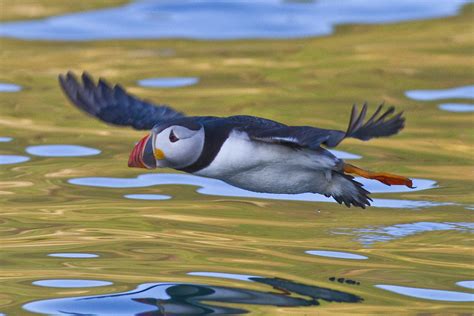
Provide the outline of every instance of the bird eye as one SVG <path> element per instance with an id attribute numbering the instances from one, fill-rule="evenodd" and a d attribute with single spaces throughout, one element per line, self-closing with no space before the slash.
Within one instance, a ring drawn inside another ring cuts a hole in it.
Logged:
<path id="1" fill-rule="evenodd" d="M 173 131 L 172 129 L 169 136 L 169 140 L 173 143 L 179 140 L 178 136 L 177 138 Z"/>

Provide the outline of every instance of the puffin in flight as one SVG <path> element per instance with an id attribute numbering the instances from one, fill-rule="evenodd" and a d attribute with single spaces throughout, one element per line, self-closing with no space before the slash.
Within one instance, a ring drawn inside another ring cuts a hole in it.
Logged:
<path id="1" fill-rule="evenodd" d="M 360 112 L 353 106 L 348 126 L 346 131 L 324 129 L 307 126 L 290 126 L 264 118 L 244 115 L 225 117 L 203 116 L 187 116 L 165 105 L 155 105 L 127 93 L 120 85 L 111 86 L 102 78 L 97 83 L 85 72 L 81 75 L 82 83 L 71 71 L 64 75 L 59 75 L 59 82 L 65 94 L 74 105 L 89 114 L 109 124 L 132 127 L 138 130 L 151 130 L 148 134 L 136 144 L 130 155 L 128 166 L 148 169 L 161 168 L 172 168 L 200 176 L 215 178 L 240 188 L 257 192 L 284 194 L 317 193 L 332 197 L 340 204 L 365 208 L 372 201 L 367 190 L 349 174 L 354 174 L 371 179 L 375 179 L 387 185 L 405 185 L 412 188 L 412 181 L 408 178 L 387 173 L 371 172 L 346 163 L 321 146 L 332 148 L 337 146 L 344 139 L 350 137 L 365 141 L 373 138 L 390 136 L 399 132 L 404 126 L 404 119 L 401 112 L 396 115 L 393 106 L 384 111 L 381 104 L 372 116 L 366 121 L 367 105 L 363 106 Z"/>

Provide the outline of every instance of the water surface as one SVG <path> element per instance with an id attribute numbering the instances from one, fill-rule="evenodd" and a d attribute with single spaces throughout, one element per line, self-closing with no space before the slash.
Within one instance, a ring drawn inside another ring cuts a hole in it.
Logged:
<path id="1" fill-rule="evenodd" d="M 75 145 L 37 145 L 35 146 L 30 146 L 26 148 L 26 152 L 33 155 L 37 156 L 46 157 L 76 157 L 98 155 L 101 151 L 97 149 L 83 146 Z"/>
<path id="2" fill-rule="evenodd" d="M 97 280 L 89 280 L 69 279 L 51 279 L 47 280 L 43 280 L 35 281 L 32 284 L 39 286 L 47 287 L 66 288 L 77 288 L 96 287 L 112 285 L 112 282 Z"/>
<path id="3" fill-rule="evenodd" d="M 254 277 L 255 278 L 261 278 L 260 276 L 252 275 L 237 274 L 233 273 L 212 272 L 189 272 L 188 275 L 195 276 L 209 277 L 216 278 L 230 279 L 234 280 L 247 281 L 252 282 Z"/>
<path id="4" fill-rule="evenodd" d="M 456 285 L 463 287 L 471 289 L 474 289 L 474 281 L 460 281 L 455 283 L 458 284 Z"/>
<path id="5" fill-rule="evenodd" d="M 148 200 L 167 200 L 172 198 L 172 197 L 168 195 L 150 194 L 126 194 L 128 195 L 124 195 L 124 197 L 129 199 Z"/>
<path id="6" fill-rule="evenodd" d="M 363 260 L 368 259 L 368 257 L 362 255 L 344 252 L 337 251 L 317 250 L 309 250 L 304 252 L 311 255 L 320 256 L 334 258 L 346 259 L 359 260 Z"/>
<path id="7" fill-rule="evenodd" d="M 286 41 L 225 41 L 149 40 L 52 43 L 4 39 L 2 43 L 2 81 L 29 85 L 17 93 L 0 93 L 0 135 L 14 138 L 13 142 L 1 143 L 1 154 L 31 155 L 24 153 L 25 146 L 50 144 L 81 145 L 103 151 L 99 156 L 31 158 L 32 162 L 0 165 L 1 312 L 11 316 L 39 312 L 47 315 L 136 314 L 184 314 L 244 312 L 254 315 L 372 314 L 420 314 L 433 311 L 441 315 L 472 313 L 472 302 L 435 300 L 398 294 L 373 286 L 382 285 L 471 293 L 472 289 L 455 284 L 472 280 L 472 209 L 473 205 L 471 114 L 449 114 L 436 108 L 439 103 L 474 103 L 465 98 L 445 99 L 428 104 L 417 101 L 405 105 L 403 91 L 415 89 L 450 88 L 470 83 L 472 72 L 465 64 L 474 45 L 472 34 L 473 6 L 456 17 L 404 24 L 373 26 L 345 25 L 334 36 Z M 181 174 L 150 173 L 125 167 L 132 142 L 147 132 L 104 125 L 70 106 L 58 86 L 55 74 L 71 69 L 88 71 L 141 92 L 140 97 L 174 105 L 192 115 L 214 115 L 253 114 L 297 125 L 313 125 L 345 129 L 352 102 L 387 100 L 406 115 L 406 129 L 398 136 L 366 142 L 349 140 L 340 147 L 364 157 L 361 166 L 370 170 L 384 170 L 415 177 L 416 191 L 367 181 L 376 207 L 350 209 L 314 193 L 306 196 L 268 196 L 239 190 L 221 183 Z M 203 82 L 190 89 L 145 89 L 134 86 L 135 80 L 162 75 L 177 76 L 198 76 Z M 98 287 L 58 288 L 31 285 L 35 280 L 105 280 L 114 284 Z M 343 6 L 344 1 L 316 1 L 304 4 L 293 2 L 296 11 L 316 6 L 320 12 L 310 23 L 321 23 L 334 17 L 319 6 Z M 90 28 L 88 33 L 108 36 L 115 28 L 99 29 L 110 21 L 98 19 L 68 24 L 73 28 Z M 369 256 L 367 260 L 355 260 L 309 255 L 308 250 L 331 251 Z M 136 18 L 136 25 L 150 21 L 173 26 L 174 21 L 155 19 L 166 13 L 146 11 Z M 368 1 L 359 8 L 371 7 L 375 15 L 383 7 L 400 5 L 394 1 Z M 70 36 L 69 25 L 55 26 L 54 36 Z M 124 22 L 116 33 L 121 35 L 129 17 L 118 13 L 116 19 Z M 283 28 L 300 28 L 299 21 L 283 20 Z M 157 5 L 184 6 L 189 2 L 161 2 Z M 454 2 L 440 1 L 429 6 L 452 6 Z M 340 13 L 358 14 L 350 5 Z M 101 257 L 85 258 L 73 254 L 97 254 Z M 213 2 L 195 1 L 192 5 L 207 6 Z M 408 5 L 406 14 L 413 14 L 413 7 Z M 127 31 L 136 35 L 133 23 Z M 260 3 L 247 1 L 248 8 Z M 270 0 L 261 7 L 276 4 Z M 233 2 L 220 2 L 223 7 Z"/>
<path id="8" fill-rule="evenodd" d="M 138 81 L 138 85 L 145 87 L 168 88 L 175 88 L 188 86 L 197 84 L 199 81 L 199 79 L 195 77 L 164 77 L 162 78 L 153 78 L 145 79 Z"/>
<path id="9" fill-rule="evenodd" d="M 14 139 L 12 137 L 0 137 L 0 142 L 10 142 Z"/>
<path id="10" fill-rule="evenodd" d="M 322 195 L 310 193 L 296 194 L 282 194 L 260 193 L 246 190 L 235 187 L 219 180 L 186 174 L 175 174 L 154 173 L 140 175 L 135 178 L 85 177 L 87 178 L 76 178 L 68 180 L 69 183 L 84 186 L 112 188 L 138 188 L 163 185 L 188 185 L 201 187 L 196 191 L 201 194 L 219 196 L 253 198 L 296 201 L 331 202 L 335 202 L 332 198 L 328 198 Z M 436 187 L 436 182 L 431 180 L 423 179 L 413 179 L 413 183 L 416 188 L 412 189 L 402 186 L 387 186 L 376 181 L 362 178 L 356 178 L 369 191 L 373 193 L 389 193 L 410 192 L 430 189 Z M 372 206 L 378 207 L 411 208 L 430 207 L 445 204 L 425 201 L 396 200 L 386 199 L 374 199 Z M 147 194 L 141 194 L 137 197 L 132 195 L 132 197 L 143 199 L 158 200 L 163 199 L 161 195 Z"/>
<path id="11" fill-rule="evenodd" d="M 0 83 L 0 92 L 17 92 L 22 90 L 22 87 L 18 85 L 9 83 Z"/>
<path id="12" fill-rule="evenodd" d="M 298 307 L 319 305 L 317 299 L 340 302 L 354 303 L 361 302 L 361 298 L 352 294 L 315 286 L 311 286 L 282 279 L 257 277 L 255 281 L 267 286 L 266 291 L 252 290 L 243 288 L 216 286 L 202 284 L 182 283 L 151 283 L 139 285 L 135 290 L 104 295 L 62 298 L 45 300 L 27 303 L 23 307 L 27 311 L 55 315 L 88 315 L 92 314 L 129 315 L 221 315 L 246 313 L 249 311 L 237 305 L 242 304 L 250 306 L 266 305 L 284 307 Z M 292 297 L 287 294 L 297 293 L 301 297 Z M 278 291 L 267 292 L 272 288 L 278 286 Z M 223 302 L 227 306 L 222 306 Z"/>
<path id="13" fill-rule="evenodd" d="M 13 22 L 0 24 L 0 36 L 4 36 L 32 40 L 73 40 L 78 41 L 116 39 L 145 39 L 168 38 L 211 39 L 215 40 L 253 38 L 290 38 L 327 35 L 332 33 L 335 26 L 348 23 L 369 24 L 391 23 L 456 15 L 467 0 L 433 1 L 401 0 L 397 1 L 329 0 L 294 2 L 275 0 L 245 1 L 171 1 L 143 0 L 115 8 L 76 13 L 32 21 Z"/>
<path id="14" fill-rule="evenodd" d="M 14 155 L 0 155 L 0 165 L 11 164 L 16 164 L 28 161 L 30 160 L 30 158 L 26 156 Z"/>
<path id="15" fill-rule="evenodd" d="M 338 158 L 341 159 L 353 160 L 362 158 L 362 156 L 339 150 L 337 150 L 331 149 L 330 152 Z"/>
<path id="16" fill-rule="evenodd" d="M 450 112 L 474 112 L 474 104 L 453 103 L 452 103 L 446 103 L 438 105 L 439 109 Z"/>
<path id="17" fill-rule="evenodd" d="M 339 234 L 347 234 L 356 236 L 356 240 L 365 245 L 371 245 L 377 242 L 386 242 L 417 234 L 428 232 L 445 231 L 457 231 L 461 232 L 474 233 L 474 223 L 466 222 L 418 222 L 414 223 L 397 224 L 390 226 L 369 227 L 354 229 L 339 229 L 333 232 Z"/>
<path id="18" fill-rule="evenodd" d="M 374 285 L 378 288 L 393 292 L 399 294 L 422 299 L 431 300 L 441 301 L 460 302 L 474 302 L 474 294 L 452 291 L 441 290 L 422 288 L 411 287 L 391 285 Z"/>
<path id="19" fill-rule="evenodd" d="M 415 90 L 406 91 L 405 95 L 410 98 L 415 100 L 426 101 L 432 101 L 446 99 L 474 99 L 474 85 L 465 86 L 443 89 L 437 89 Z"/>
<path id="20" fill-rule="evenodd" d="M 68 258 L 95 258 L 99 257 L 99 255 L 90 253 L 52 253 L 47 255 L 51 257 Z"/>

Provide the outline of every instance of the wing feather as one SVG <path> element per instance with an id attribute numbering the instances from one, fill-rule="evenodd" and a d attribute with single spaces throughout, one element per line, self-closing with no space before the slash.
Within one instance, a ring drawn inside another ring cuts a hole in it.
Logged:
<path id="1" fill-rule="evenodd" d="M 128 94 L 125 89 L 118 85 L 111 87 L 102 77 L 96 84 L 90 75 L 85 72 L 81 75 L 82 84 L 72 72 L 69 72 L 65 75 L 59 75 L 59 82 L 61 87 L 65 94 L 73 104 L 90 115 L 110 124 L 122 126 L 130 126 L 139 130 L 147 130 L 152 128 L 156 124 L 184 117 L 184 115 L 165 105 L 155 105 Z"/>
<path id="2" fill-rule="evenodd" d="M 404 126 L 404 119 L 401 112 L 394 116 L 390 117 L 395 111 L 394 107 L 390 107 L 380 115 L 384 104 L 379 105 L 374 114 L 364 123 L 367 113 L 368 106 L 365 103 L 359 113 L 356 105 L 353 106 L 347 130 L 345 132 L 338 130 L 323 129 L 309 126 L 289 126 L 273 121 L 254 117 L 240 116 L 232 117 L 234 123 L 241 123 L 238 127 L 238 129 L 245 131 L 251 139 L 264 142 L 282 144 L 294 147 L 316 149 L 323 145 L 330 147 L 335 147 L 344 139 L 350 137 L 366 141 L 372 138 L 390 136 L 399 132 Z"/>

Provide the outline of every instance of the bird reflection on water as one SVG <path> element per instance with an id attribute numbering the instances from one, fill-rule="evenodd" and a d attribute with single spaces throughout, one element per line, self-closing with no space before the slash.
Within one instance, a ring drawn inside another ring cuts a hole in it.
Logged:
<path id="1" fill-rule="evenodd" d="M 325 288 L 298 283 L 285 279 L 275 278 L 253 277 L 252 281 L 272 286 L 275 289 L 283 292 L 283 294 L 238 288 L 182 283 L 154 283 L 142 284 L 135 290 L 116 294 L 55 299 L 32 302 L 24 305 L 24 309 L 33 312 L 58 315 L 85 314 L 104 315 L 108 314 L 119 315 L 123 314 L 132 315 L 202 315 L 243 314 L 249 312 L 244 309 L 226 306 L 217 306 L 208 302 L 238 304 L 261 305 L 287 307 L 314 306 L 319 304 L 317 300 L 321 299 L 330 302 L 341 302 L 354 303 L 362 301 L 361 297 L 352 294 Z M 291 294 L 297 294 L 305 297 L 292 297 Z"/>

